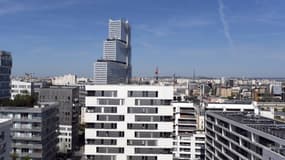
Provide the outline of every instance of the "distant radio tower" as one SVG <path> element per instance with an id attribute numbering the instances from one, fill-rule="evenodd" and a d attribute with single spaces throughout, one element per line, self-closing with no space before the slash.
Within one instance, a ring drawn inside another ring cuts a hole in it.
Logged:
<path id="1" fill-rule="evenodd" d="M 159 71 L 158 67 L 156 67 L 155 74 L 155 79 L 157 83 L 158 81 L 158 77 Z"/>
<path id="2" fill-rule="evenodd" d="M 193 77 L 193 82 L 195 82 L 196 78 L 196 74 L 195 76 L 196 72 L 195 74 L 195 69 L 193 69 L 193 75 L 192 79 Z"/>

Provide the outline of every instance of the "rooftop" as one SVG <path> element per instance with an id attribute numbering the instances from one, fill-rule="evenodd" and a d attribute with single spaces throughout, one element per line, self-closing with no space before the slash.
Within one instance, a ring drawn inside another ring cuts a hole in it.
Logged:
<path id="1" fill-rule="evenodd" d="M 247 126 L 266 133 L 280 138 L 285 139 L 285 123 L 271 119 L 256 115 L 252 112 L 215 112 L 215 114 L 217 114 L 221 116 L 239 123 L 243 124 Z"/>

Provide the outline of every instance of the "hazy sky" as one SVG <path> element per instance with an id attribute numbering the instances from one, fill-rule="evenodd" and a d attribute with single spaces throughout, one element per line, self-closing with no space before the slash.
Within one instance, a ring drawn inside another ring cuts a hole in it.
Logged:
<path id="1" fill-rule="evenodd" d="M 129 20 L 132 27 L 132 63 L 134 76 L 152 76 L 157 65 L 161 75 L 175 75 L 192 76 L 194 67 L 197 75 L 206 76 L 271 76 L 284 77 L 285 73 L 285 0 L 0 0 L 0 49 L 12 51 L 14 63 L 13 70 L 14 75 L 22 75 L 27 72 L 40 76 L 57 75 L 72 73 L 82 76 L 92 77 L 93 69 L 93 63 L 102 56 L 103 41 L 107 38 L 107 27 L 109 18 L 115 19 L 123 17 Z"/>

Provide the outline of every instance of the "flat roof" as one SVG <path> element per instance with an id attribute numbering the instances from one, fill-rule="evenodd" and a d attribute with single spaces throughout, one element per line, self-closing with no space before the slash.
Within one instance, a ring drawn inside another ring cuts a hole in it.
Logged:
<path id="1" fill-rule="evenodd" d="M 234 121 L 255 129 L 266 133 L 280 138 L 285 139 L 285 123 L 257 115 L 256 115 L 252 112 L 213 112 L 213 113 Z"/>

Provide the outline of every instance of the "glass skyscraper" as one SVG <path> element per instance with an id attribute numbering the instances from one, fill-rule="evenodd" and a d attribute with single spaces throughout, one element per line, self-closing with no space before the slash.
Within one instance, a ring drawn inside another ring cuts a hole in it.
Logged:
<path id="1" fill-rule="evenodd" d="M 12 62 L 12 58 L 10 53 L 5 51 L 0 51 L 0 99 L 10 98 L 10 88 L 11 90 L 10 83 L 11 79 L 10 78 L 11 74 Z"/>
<path id="2" fill-rule="evenodd" d="M 131 37 L 130 26 L 128 21 L 122 19 L 118 20 L 113 20 L 109 19 L 109 27 L 108 38 L 104 41 L 103 58 L 96 61 L 95 66 L 95 71 L 94 69 L 95 74 L 94 76 L 96 84 L 109 84 L 130 83 L 132 69 L 131 65 L 131 46 L 130 41 Z"/>

